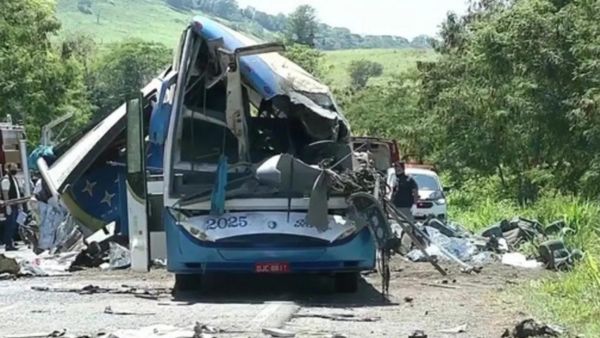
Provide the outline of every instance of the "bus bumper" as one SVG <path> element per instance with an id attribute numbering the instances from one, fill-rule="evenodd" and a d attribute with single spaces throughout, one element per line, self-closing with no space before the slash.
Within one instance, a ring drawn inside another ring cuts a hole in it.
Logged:
<path id="1" fill-rule="evenodd" d="M 181 274 L 201 274 L 211 272 L 224 272 L 253 273 L 257 272 L 257 264 L 266 263 L 285 264 L 288 268 L 285 272 L 294 273 L 321 273 L 354 272 L 374 269 L 376 260 L 376 249 L 369 230 L 365 228 L 353 237 L 342 242 L 319 247 L 253 247 L 235 248 L 220 246 L 213 243 L 203 243 L 194 238 L 181 228 L 173 225 L 166 225 L 167 245 L 167 267 L 170 272 Z"/>

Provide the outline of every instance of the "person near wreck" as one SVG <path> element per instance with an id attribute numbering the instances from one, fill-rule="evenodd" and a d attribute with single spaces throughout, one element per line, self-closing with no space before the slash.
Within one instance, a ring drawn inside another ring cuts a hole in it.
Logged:
<path id="1" fill-rule="evenodd" d="M 19 182 L 16 176 L 17 172 L 17 165 L 13 163 L 8 163 L 6 166 L 7 175 L 4 176 L 1 181 L 2 193 L 2 199 L 5 201 L 21 198 L 22 194 Z M 21 209 L 20 205 L 5 206 L 5 212 L 6 218 L 3 239 L 5 245 L 6 251 L 12 251 L 16 250 L 13 241 L 18 229 L 17 218 Z"/>
<path id="2" fill-rule="evenodd" d="M 419 198 L 418 191 L 418 185 L 414 179 L 405 173 L 405 164 L 402 162 L 398 162 L 394 164 L 395 177 L 392 185 L 391 200 L 394 206 L 412 222 L 414 222 L 413 213 Z"/>

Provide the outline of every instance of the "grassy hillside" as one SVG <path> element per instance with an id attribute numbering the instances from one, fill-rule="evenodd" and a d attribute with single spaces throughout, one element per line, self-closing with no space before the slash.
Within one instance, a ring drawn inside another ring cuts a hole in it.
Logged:
<path id="1" fill-rule="evenodd" d="M 249 34 L 248 30 L 237 24 L 232 24 L 226 21 L 198 11 L 185 12 L 176 10 L 166 5 L 164 0 L 144 0 L 114 1 L 97 5 L 99 10 L 99 18 L 94 14 L 85 14 L 79 11 L 75 0 L 57 0 L 57 15 L 62 24 L 62 35 L 67 35 L 75 33 L 89 35 L 101 43 L 109 43 L 119 41 L 128 38 L 139 38 L 150 41 L 160 42 L 170 47 L 174 47 L 177 43 L 181 33 L 194 15 L 204 15 L 220 21 L 226 24 L 242 30 Z"/>
<path id="2" fill-rule="evenodd" d="M 57 15 L 63 24 L 62 35 L 67 36 L 71 34 L 85 34 L 90 36 L 100 43 L 105 44 L 122 40 L 128 38 L 139 38 L 149 41 L 160 42 L 171 48 L 175 47 L 179 39 L 181 33 L 193 16 L 198 15 L 208 16 L 256 38 L 255 33 L 262 28 L 250 23 L 234 23 L 197 11 L 182 12 L 165 5 L 164 0 L 134 0 L 105 2 L 97 5 L 100 13 L 99 18 L 94 14 L 85 14 L 79 11 L 75 0 L 57 0 Z M 384 83 L 393 75 L 415 66 L 417 60 L 430 60 L 436 56 L 431 50 L 423 49 L 403 48 L 405 49 L 365 49 L 330 51 L 325 53 L 325 65 L 329 69 L 327 79 L 335 86 L 345 86 L 351 82 L 346 69 L 352 60 L 367 59 L 381 63 L 384 67 L 383 77 L 372 79 L 370 83 Z"/>
<path id="3" fill-rule="evenodd" d="M 371 79 L 370 84 L 384 83 L 389 81 L 390 77 L 416 66 L 417 61 L 435 60 L 436 55 L 431 49 L 420 49 L 406 48 L 404 49 L 373 49 L 333 51 L 325 53 L 325 65 L 329 69 L 328 78 L 334 86 L 344 86 L 350 84 L 350 78 L 347 71 L 349 64 L 354 60 L 359 60 L 364 59 L 380 63 L 384 66 L 384 73 L 382 77 Z"/>

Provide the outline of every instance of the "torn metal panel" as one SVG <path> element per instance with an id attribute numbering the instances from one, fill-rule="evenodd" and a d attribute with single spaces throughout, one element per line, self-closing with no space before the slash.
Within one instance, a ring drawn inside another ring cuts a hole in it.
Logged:
<path id="1" fill-rule="evenodd" d="M 279 96 L 288 97 L 293 103 L 307 107 L 310 111 L 326 119 L 339 122 L 341 126 L 340 134 L 345 139 L 349 138 L 350 128 L 348 123 L 333 99 L 329 88 L 296 64 L 276 52 L 242 56 L 240 62 L 241 71 L 244 82 L 253 88 L 265 100 L 271 100 Z M 192 25 L 194 31 L 207 41 L 221 41 L 224 48 L 231 50 L 257 45 L 259 42 L 205 17 L 195 17 Z"/>
<path id="2" fill-rule="evenodd" d="M 123 105 L 104 119 L 83 136 L 61 156 L 57 160 L 50 168 L 48 173 L 49 175 L 48 179 L 52 180 L 52 185 L 56 188 L 59 193 L 63 193 L 67 185 L 76 181 L 110 144 L 116 137 L 122 133 L 126 126 L 125 114 L 126 114 L 125 106 Z M 160 80 L 155 79 L 141 91 L 145 96 L 156 90 L 160 90 L 162 84 Z"/>
<path id="3" fill-rule="evenodd" d="M 317 178 L 322 170 L 317 167 L 311 166 L 287 154 L 283 154 L 271 158 L 266 161 L 257 169 L 256 173 L 258 180 L 262 183 L 276 188 L 282 191 L 292 191 L 302 193 L 306 193 L 311 191 Z"/>

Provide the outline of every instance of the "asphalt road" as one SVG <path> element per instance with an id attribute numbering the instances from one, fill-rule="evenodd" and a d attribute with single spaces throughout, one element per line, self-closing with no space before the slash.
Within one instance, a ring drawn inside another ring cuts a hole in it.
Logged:
<path id="1" fill-rule="evenodd" d="M 124 285 L 142 288 L 171 288 L 174 282 L 173 276 L 164 270 L 154 270 L 149 273 L 135 273 L 128 271 L 111 271 L 89 270 L 58 278 L 28 278 L 0 281 L 0 337 L 17 334 L 46 333 L 66 329 L 69 334 L 93 336 L 100 332 L 109 333 L 124 329 L 135 329 L 160 324 L 191 328 L 196 322 L 228 331 L 216 337 L 263 337 L 262 328 L 277 327 L 295 332 L 297 337 L 329 337 L 340 334 L 350 337 L 407 337 L 415 330 L 424 330 L 430 337 L 457 337 L 439 331 L 466 324 L 468 332 L 457 335 L 464 337 L 499 337 L 505 328 L 514 327 L 515 322 L 526 314 L 520 311 L 517 303 L 504 296 L 504 289 L 522 281 L 537 277 L 537 273 L 496 265 L 487 266 L 480 275 L 453 274 L 443 278 L 430 265 L 409 263 L 396 256 L 393 262 L 390 300 L 384 300 L 378 290 L 380 283 L 378 274 L 365 275 L 357 294 L 334 294 L 331 280 L 325 277 L 309 276 L 273 276 L 241 275 L 219 276 L 206 280 L 199 291 L 174 298 L 169 294 L 163 294 L 158 300 L 138 298 L 130 294 L 100 294 L 82 295 L 75 293 L 44 292 L 32 290 L 33 286 L 76 288 L 93 285 L 105 288 L 118 288 Z M 109 306 L 113 313 L 104 313 Z M 458 268 L 449 267 L 452 272 Z M 129 312 L 124 315 L 115 313 Z"/>

